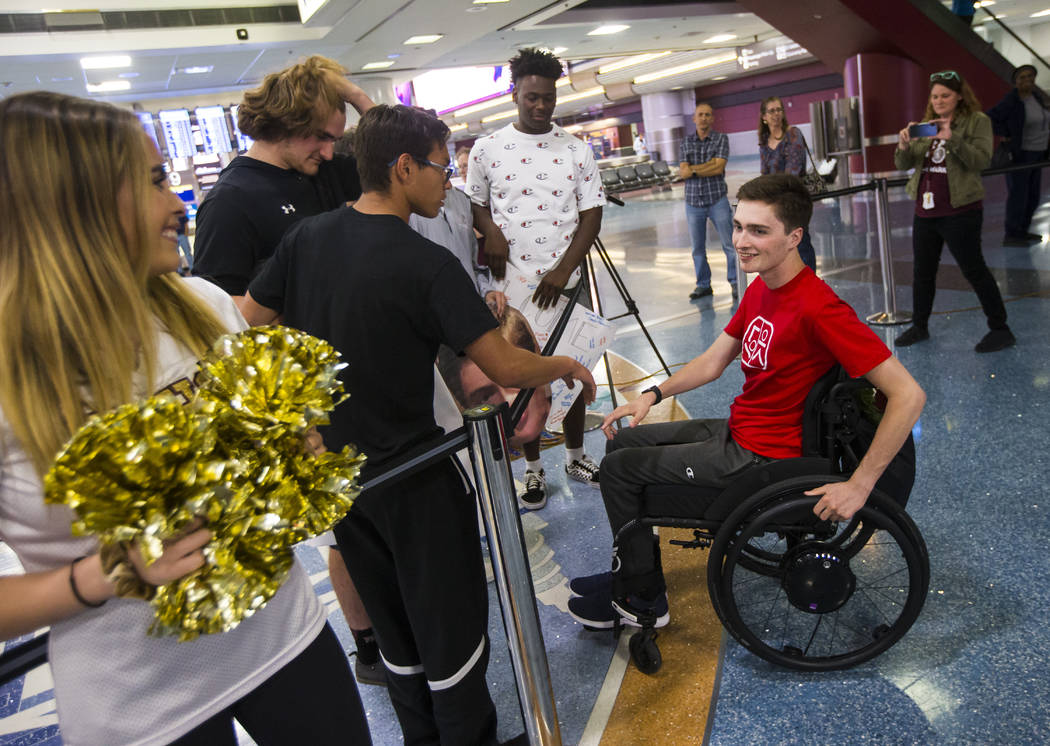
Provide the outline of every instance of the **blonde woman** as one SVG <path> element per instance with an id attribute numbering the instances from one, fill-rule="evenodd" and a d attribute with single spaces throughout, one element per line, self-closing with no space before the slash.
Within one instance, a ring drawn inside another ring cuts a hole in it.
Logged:
<path id="1" fill-rule="evenodd" d="M 41 479 L 59 449 L 92 411 L 103 411 L 165 389 L 182 393 L 192 390 L 197 359 L 220 334 L 246 326 L 227 294 L 203 280 L 178 278 L 177 226 L 184 207 L 168 188 L 163 161 L 133 115 L 105 104 L 39 91 L 0 101 L 0 146 L 5 154 L 0 174 L 0 413 L 0 538 L 14 550 L 26 574 L 0 578 L 0 640 L 25 635 L 47 625 L 51 628 L 49 655 L 63 741 L 68 744 L 237 744 L 231 719 L 237 718 L 258 743 L 370 743 L 362 708 L 342 650 L 328 626 L 305 573 L 298 565 L 268 604 L 232 631 L 180 643 L 173 637 L 147 636 L 153 610 L 143 601 L 118 598 L 102 570 L 94 538 L 71 536 L 71 510 L 43 503 Z M 203 564 L 202 547 L 211 537 L 205 526 L 170 544 L 162 557 L 147 568 L 133 547 L 130 558 L 142 579 L 157 586 L 193 572 Z"/>
<path id="2" fill-rule="evenodd" d="M 976 352 L 995 352 L 1014 345 L 1016 340 L 1007 324 L 1007 312 L 997 284 L 985 262 L 981 247 L 984 190 L 980 172 L 989 165 L 992 152 L 992 124 L 981 108 L 971 89 L 956 71 L 948 70 L 930 75 L 929 98 L 923 120 L 937 126 L 933 137 L 912 138 L 909 133 L 911 123 L 900 131 L 894 164 L 900 169 L 915 169 L 905 188 L 915 202 L 912 235 L 914 256 L 913 271 L 913 325 L 895 339 L 896 346 L 907 346 L 929 339 L 928 325 L 936 291 L 936 279 L 942 248 L 946 244 L 964 276 L 974 289 L 986 316 L 989 331 L 975 346 Z"/>

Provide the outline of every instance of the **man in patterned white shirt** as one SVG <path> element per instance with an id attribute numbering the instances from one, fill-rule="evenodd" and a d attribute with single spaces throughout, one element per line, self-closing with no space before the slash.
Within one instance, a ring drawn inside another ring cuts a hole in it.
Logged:
<path id="1" fill-rule="evenodd" d="M 551 121 L 557 100 L 556 83 L 563 73 L 561 62 L 551 53 L 534 49 L 523 49 L 509 64 L 513 88 L 512 97 L 518 108 L 518 120 L 490 136 L 477 141 L 471 151 L 466 190 L 472 201 L 475 227 L 484 235 L 487 259 L 494 278 L 503 280 L 508 265 L 527 277 L 542 278 L 532 299 L 542 310 L 552 305 L 567 287 L 572 289 L 580 278 L 580 265 L 598 234 L 605 197 L 594 156 L 588 146 Z M 598 465 L 583 452 L 585 403 L 578 397 L 563 422 L 567 454 L 565 470 L 570 478 L 591 484 L 598 483 Z M 537 440 L 524 446 L 526 460 L 525 489 L 518 497 L 524 508 L 541 509 L 546 503 L 546 484 Z"/>

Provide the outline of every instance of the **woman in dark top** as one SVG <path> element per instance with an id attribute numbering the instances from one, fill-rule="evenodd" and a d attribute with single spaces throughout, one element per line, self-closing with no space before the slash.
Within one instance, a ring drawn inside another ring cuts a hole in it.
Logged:
<path id="1" fill-rule="evenodd" d="M 977 352 L 997 351 L 1013 345 L 1016 341 L 1007 324 L 1007 314 L 997 283 L 986 265 L 981 249 L 984 190 L 980 174 L 990 161 L 992 150 L 992 127 L 972 91 L 957 72 L 948 70 L 931 75 L 929 102 L 922 120 L 939 126 L 934 137 L 910 138 L 908 126 L 900 131 L 894 164 L 901 170 L 915 168 L 906 186 L 907 193 L 916 200 L 912 234 L 914 255 L 913 300 L 913 325 L 896 339 L 896 346 L 906 346 L 929 339 L 928 325 L 936 289 L 936 276 L 943 245 L 947 245 L 964 276 L 977 293 L 990 330 L 975 347 Z"/>
<path id="2" fill-rule="evenodd" d="M 999 103 L 987 112 L 992 122 L 994 133 L 1007 139 L 1013 165 L 1039 162 L 1045 158 L 1050 130 L 1050 114 L 1047 97 L 1035 87 L 1036 69 L 1031 65 L 1022 65 L 1014 70 L 1013 79 L 1015 86 Z M 1033 242 L 1041 241 L 1043 236 L 1029 232 L 1032 217 L 1040 201 L 1042 169 L 1034 168 L 1005 174 L 1008 191 L 1006 207 L 1005 236 L 1003 242 L 1005 246 L 1026 247 Z"/>
<path id="3" fill-rule="evenodd" d="M 799 129 L 788 124 L 781 99 L 772 95 L 761 102 L 758 132 L 761 174 L 782 173 L 789 173 L 800 177 L 804 175 L 806 168 L 807 151 L 803 135 Z M 816 272 L 815 252 L 807 225 L 798 248 L 800 256 L 805 264 Z"/>

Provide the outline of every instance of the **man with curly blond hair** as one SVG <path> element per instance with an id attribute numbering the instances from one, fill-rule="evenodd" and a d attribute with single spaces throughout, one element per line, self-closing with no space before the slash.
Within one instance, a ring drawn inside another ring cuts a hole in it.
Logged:
<path id="1" fill-rule="evenodd" d="M 200 207 L 196 220 L 194 273 L 213 281 L 237 300 L 274 249 L 286 230 L 304 217 L 335 209 L 360 194 L 345 194 L 332 163 L 334 144 L 343 134 L 346 124 L 345 104 L 349 103 L 361 114 L 374 104 L 363 90 L 346 78 L 346 70 L 333 60 L 314 55 L 286 69 L 266 76 L 260 86 L 245 93 L 237 113 L 239 130 L 255 140 L 247 152 L 229 163 Z"/>

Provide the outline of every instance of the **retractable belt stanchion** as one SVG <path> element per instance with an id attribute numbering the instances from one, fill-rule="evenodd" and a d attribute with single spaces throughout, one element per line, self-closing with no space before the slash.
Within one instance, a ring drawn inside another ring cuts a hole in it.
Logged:
<path id="1" fill-rule="evenodd" d="M 556 711 L 550 672 L 541 630 L 529 563 L 522 530 L 511 472 L 503 414 L 506 404 L 497 407 L 486 405 L 464 412 L 464 419 L 470 442 L 470 452 L 478 495 L 488 538 L 488 545 L 525 726 L 531 746 L 559 746 L 562 742 Z"/>
<path id="2" fill-rule="evenodd" d="M 895 281 L 892 266 L 891 239 L 889 220 L 888 195 L 888 183 L 885 178 L 875 179 L 875 199 L 877 228 L 884 296 L 884 311 L 867 316 L 867 323 L 875 325 L 896 325 L 908 323 L 912 318 L 911 312 L 897 311 L 895 289 Z"/>

